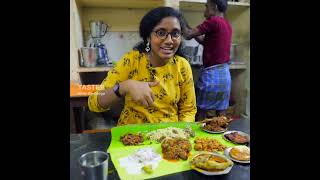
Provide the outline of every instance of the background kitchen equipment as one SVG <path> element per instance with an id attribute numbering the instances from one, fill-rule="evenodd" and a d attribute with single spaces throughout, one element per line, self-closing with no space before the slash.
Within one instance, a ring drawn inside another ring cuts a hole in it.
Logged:
<path id="1" fill-rule="evenodd" d="M 200 45 L 196 46 L 184 46 L 183 49 L 184 53 L 188 56 L 196 56 L 198 54 L 199 46 Z"/>
<path id="2" fill-rule="evenodd" d="M 97 63 L 98 51 L 99 51 L 98 48 L 92 47 L 82 47 L 80 50 L 80 66 L 82 66 L 82 65 L 86 67 L 96 67 Z"/>
<path id="3" fill-rule="evenodd" d="M 237 50 L 238 44 L 237 43 L 233 43 L 231 44 L 230 55 L 230 61 L 236 61 L 238 58 Z"/>
<path id="4" fill-rule="evenodd" d="M 107 33 L 108 28 L 112 27 L 111 26 L 103 23 L 103 21 L 99 21 L 99 20 L 97 21 L 90 21 L 89 24 L 90 30 L 90 34 L 93 40 L 93 44 L 90 44 L 90 47 L 94 47 L 98 48 L 98 54 L 97 61 L 97 65 L 108 65 L 112 63 L 109 60 L 107 51 L 104 44 L 101 42 L 101 38 Z"/>
<path id="5" fill-rule="evenodd" d="M 187 58 L 188 58 L 191 65 L 202 65 L 202 62 L 201 57 L 203 56 L 197 55 L 195 56 L 187 56 Z"/>
<path id="6" fill-rule="evenodd" d="M 202 65 L 202 62 L 201 57 L 202 56 L 198 55 L 199 49 L 199 45 L 197 46 L 184 46 L 183 45 L 182 50 L 186 56 L 188 60 L 191 65 Z"/>
<path id="7" fill-rule="evenodd" d="M 237 64 L 244 64 L 243 49 L 245 45 L 244 43 L 233 43 L 231 44 L 230 53 L 230 63 Z"/>

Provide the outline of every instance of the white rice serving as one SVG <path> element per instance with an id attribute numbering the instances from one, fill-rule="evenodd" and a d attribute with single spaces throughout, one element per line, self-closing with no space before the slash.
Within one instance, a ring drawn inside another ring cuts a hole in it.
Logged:
<path id="1" fill-rule="evenodd" d="M 188 139 L 190 136 L 190 134 L 183 129 L 174 127 L 167 127 L 169 128 L 160 129 L 153 131 L 150 132 L 146 134 L 147 138 L 151 140 L 154 140 L 158 142 L 162 142 L 165 139 L 174 139 L 179 138 Z"/>

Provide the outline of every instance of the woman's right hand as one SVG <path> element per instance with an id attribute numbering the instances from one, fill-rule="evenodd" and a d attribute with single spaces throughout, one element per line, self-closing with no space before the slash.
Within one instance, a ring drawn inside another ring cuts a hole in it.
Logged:
<path id="1" fill-rule="evenodd" d="M 125 95 L 130 95 L 132 98 L 132 100 L 146 107 L 151 106 L 153 105 L 154 99 L 154 94 L 151 88 L 149 87 L 153 87 L 159 85 L 160 82 L 159 81 L 155 82 L 145 82 L 133 80 L 127 80 L 125 81 L 120 83 L 120 94 Z"/>

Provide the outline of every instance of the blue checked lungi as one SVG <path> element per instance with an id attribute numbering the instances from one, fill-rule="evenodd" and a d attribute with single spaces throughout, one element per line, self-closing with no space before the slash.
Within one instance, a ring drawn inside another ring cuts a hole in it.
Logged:
<path id="1" fill-rule="evenodd" d="M 207 110 L 211 109 L 218 110 L 225 110 L 229 107 L 229 103 L 231 88 L 231 77 L 228 63 L 221 64 L 212 66 L 202 69 L 200 73 L 199 79 L 196 84 L 196 85 L 197 107 L 200 109 Z"/>

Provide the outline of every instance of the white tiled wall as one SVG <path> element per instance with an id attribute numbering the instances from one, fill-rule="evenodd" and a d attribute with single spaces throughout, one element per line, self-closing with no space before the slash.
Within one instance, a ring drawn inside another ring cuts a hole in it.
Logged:
<path id="1" fill-rule="evenodd" d="M 141 39 L 138 32 L 108 32 L 102 39 L 102 44 L 103 42 L 106 46 L 106 50 L 107 48 L 108 55 L 111 61 L 118 61 L 125 53 L 130 51 L 138 42 L 142 41 L 142 37 Z M 185 45 L 188 46 L 198 46 L 199 44 L 196 40 L 192 39 L 193 40 L 185 40 Z M 86 46 L 89 46 L 91 42 L 92 44 L 92 39 L 91 37 L 87 37 Z M 198 55 L 201 55 L 203 48 L 201 44 L 199 47 Z"/>
<path id="2" fill-rule="evenodd" d="M 140 37 L 138 32 L 107 32 L 107 33 L 102 39 L 102 43 L 104 43 L 106 47 L 108 54 L 109 59 L 112 61 L 118 61 L 125 53 L 131 51 L 134 46 L 134 45 L 142 40 Z M 89 46 L 92 42 L 92 38 L 88 37 L 87 39 L 90 39 L 86 42 L 86 46 Z"/>

